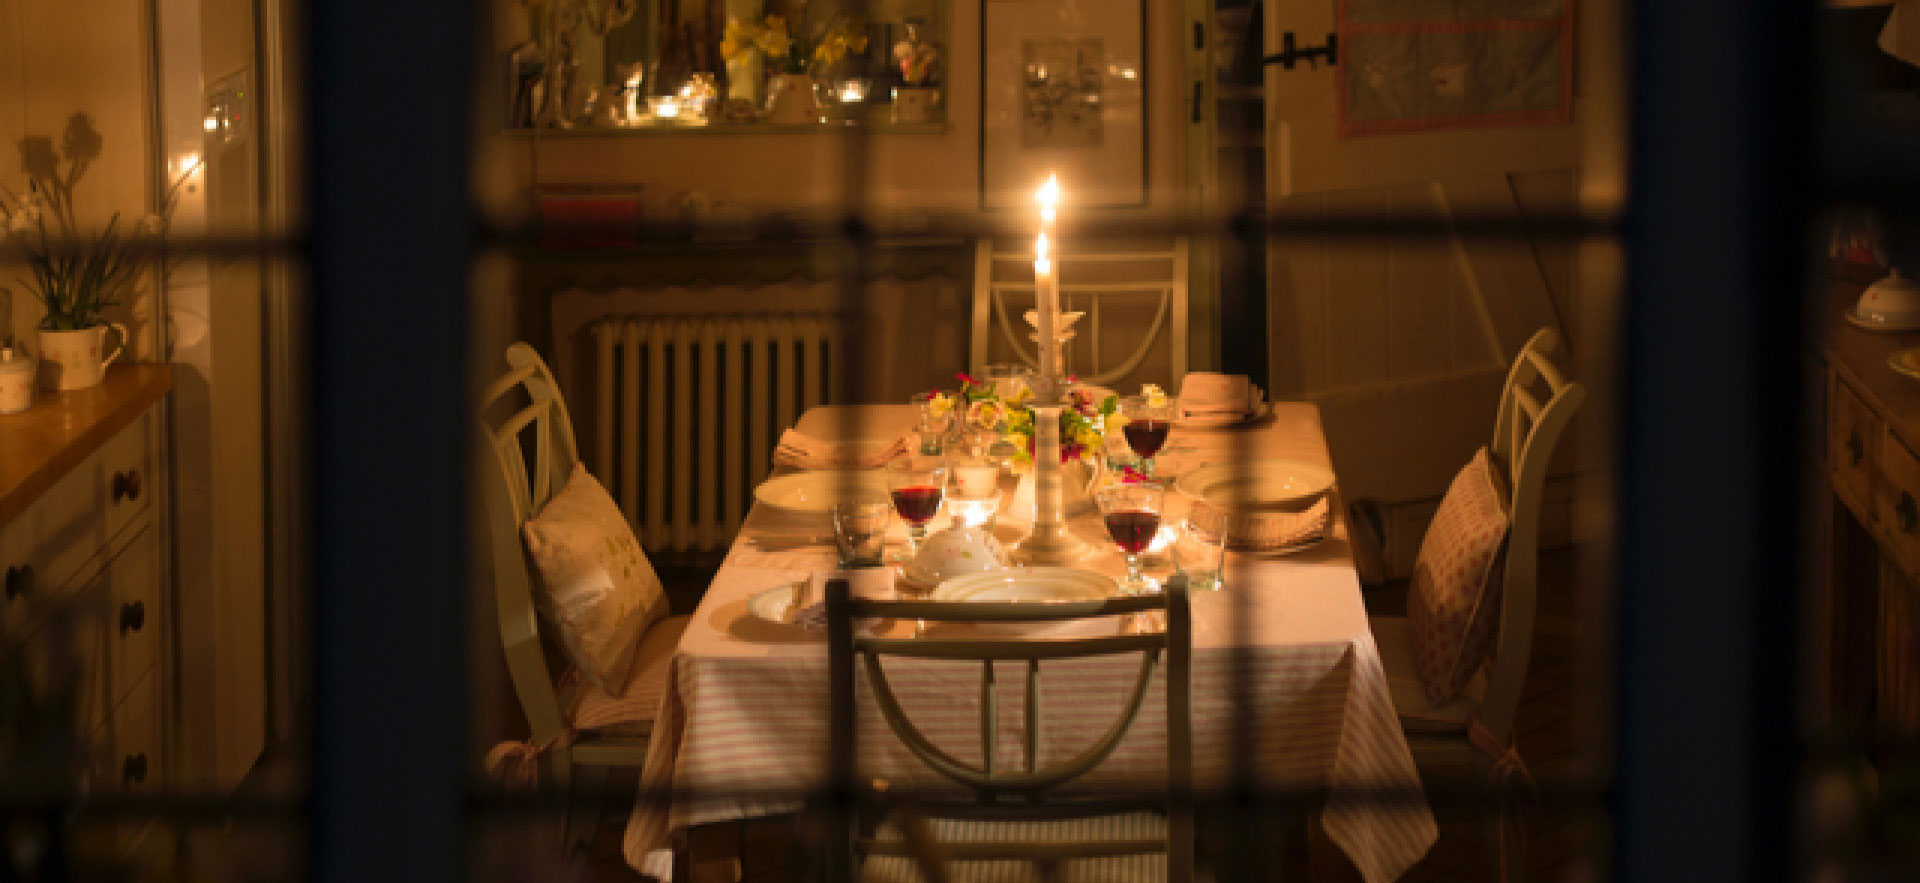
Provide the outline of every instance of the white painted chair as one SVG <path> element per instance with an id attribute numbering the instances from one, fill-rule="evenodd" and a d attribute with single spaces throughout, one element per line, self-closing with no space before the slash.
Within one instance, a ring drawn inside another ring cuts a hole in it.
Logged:
<path id="1" fill-rule="evenodd" d="M 1189 240 L 1176 236 L 1165 245 L 1122 251 L 1060 252 L 1052 256 L 1059 273 L 1062 310 L 1086 312 L 1075 328 L 1077 337 L 1067 345 L 1067 369 L 1088 383 L 1110 386 L 1131 376 L 1176 390 L 1188 369 L 1188 308 Z M 976 245 L 969 367 L 974 376 L 983 376 L 987 363 L 1018 361 L 1037 369 L 1037 348 L 1023 313 L 1033 305 L 1032 251 L 996 249 L 993 240 L 984 237 Z M 1158 342 L 1167 353 L 1166 373 L 1146 362 Z M 1150 320 L 1141 321 L 1141 310 L 1124 310 L 1152 304 Z"/>
<path id="2" fill-rule="evenodd" d="M 1185 580 L 1176 577 L 1158 594 L 1050 604 L 872 600 L 849 598 L 846 582 L 829 584 L 828 607 L 834 769 L 850 779 L 860 749 L 852 742 L 857 669 L 893 734 L 922 762 L 967 795 L 949 802 L 886 800 L 884 783 L 878 783 L 882 815 L 865 820 L 851 845 L 861 867 L 841 877 L 872 883 L 934 883 L 941 880 L 1052 883 L 1193 880 L 1194 834 L 1191 806 L 1183 799 L 1192 782 L 1190 693 L 1191 617 Z M 1130 690 L 1106 729 L 1074 755 L 1041 763 L 1043 662 L 1139 654 Z M 882 658 L 979 664 L 980 763 L 934 744 L 899 701 Z M 1164 664 L 1167 790 L 1088 801 L 1059 793 L 1102 763 L 1127 734 L 1147 698 L 1156 668 Z M 880 637 L 861 633 L 855 622 L 876 619 L 920 620 L 930 623 L 1044 624 L 1149 612 L 1164 617 L 1165 629 L 1091 637 Z M 996 762 L 1000 715 L 996 677 L 1013 663 L 1024 663 L 1024 698 L 1020 729 L 1022 764 L 1014 768 Z"/>
<path id="3" fill-rule="evenodd" d="M 1429 704 L 1419 682 L 1406 617 L 1372 617 L 1371 625 L 1382 656 L 1393 699 L 1416 762 L 1425 771 L 1467 773 L 1490 788 L 1481 821 L 1494 867 L 1504 880 L 1519 880 L 1524 872 L 1522 822 L 1511 810 L 1510 779 L 1523 774 L 1514 740 L 1514 722 L 1529 663 L 1535 624 L 1540 510 L 1551 459 L 1561 435 L 1586 396 L 1584 386 L 1571 380 L 1548 358 L 1558 347 L 1558 335 L 1542 328 L 1520 349 L 1504 385 L 1488 453 L 1503 492 L 1510 525 L 1501 571 L 1501 608 L 1492 662 L 1452 699 L 1437 706 Z M 1534 394 L 1536 384 L 1544 386 L 1545 396 Z"/>
<path id="4" fill-rule="evenodd" d="M 578 677 L 558 686 L 551 672 L 532 593 L 534 573 L 522 542 L 522 528 L 563 486 L 579 458 L 568 410 L 548 367 L 531 346 L 516 342 L 505 351 L 509 370 L 485 389 L 479 407 L 481 430 L 498 469 L 482 469 L 489 528 L 484 540 L 490 546 L 497 615 L 504 656 L 531 735 L 519 752 L 511 759 L 539 763 L 546 783 L 562 794 L 573 785 L 577 767 L 592 767 L 598 775 L 615 766 L 643 765 L 651 726 L 666 686 L 668 663 L 689 617 L 669 617 L 653 624 L 643 636 L 627 683 L 617 697 L 588 687 Z M 570 811 L 563 835 L 569 848 L 579 848 L 594 829 L 591 818 L 576 818 Z"/>

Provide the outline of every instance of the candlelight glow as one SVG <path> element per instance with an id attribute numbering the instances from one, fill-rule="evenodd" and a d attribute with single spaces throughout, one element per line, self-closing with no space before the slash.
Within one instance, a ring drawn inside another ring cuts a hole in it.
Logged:
<path id="1" fill-rule="evenodd" d="M 1049 260 L 1050 242 L 1046 234 L 1043 232 L 1038 235 L 1036 242 L 1036 252 L 1037 264 L 1045 263 Z"/>
<path id="2" fill-rule="evenodd" d="M 1048 179 L 1038 190 L 1036 197 L 1041 206 L 1041 211 L 1043 219 L 1051 220 L 1060 197 L 1061 189 L 1055 175 L 1050 174 Z"/>

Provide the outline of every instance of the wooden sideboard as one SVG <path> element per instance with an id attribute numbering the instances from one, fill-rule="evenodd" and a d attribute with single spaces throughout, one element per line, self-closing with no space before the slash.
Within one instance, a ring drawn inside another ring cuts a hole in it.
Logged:
<path id="1" fill-rule="evenodd" d="M 139 364 L 113 367 L 100 387 L 43 395 L 28 412 L 0 416 L 0 567 L 4 572 L 4 598 L 0 600 L 0 635 L 20 652 L 26 674 L 36 689 L 72 700 L 74 744 L 79 747 L 80 809 L 75 848 L 90 861 L 130 853 L 151 827 L 150 818 L 85 810 L 116 797 L 139 799 L 157 796 L 168 779 L 170 718 L 168 552 L 163 403 L 173 383 L 170 366 Z"/>

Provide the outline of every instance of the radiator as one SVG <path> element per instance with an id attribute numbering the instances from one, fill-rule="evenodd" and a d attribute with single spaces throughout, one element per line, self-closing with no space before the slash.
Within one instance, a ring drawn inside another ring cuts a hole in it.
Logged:
<path id="1" fill-rule="evenodd" d="M 739 529 L 756 486 L 766 477 L 776 439 L 807 408 L 827 402 L 841 372 L 842 321 L 831 313 L 774 315 L 618 316 L 599 320 L 591 326 L 595 380 L 594 445 L 588 461 L 621 508 L 648 551 L 701 552 L 725 549 Z"/>

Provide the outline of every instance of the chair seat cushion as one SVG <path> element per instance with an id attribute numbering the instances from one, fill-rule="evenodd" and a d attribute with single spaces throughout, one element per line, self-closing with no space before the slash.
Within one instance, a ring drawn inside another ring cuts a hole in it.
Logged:
<path id="1" fill-rule="evenodd" d="M 642 637 L 626 681 L 617 696 L 585 684 L 574 705 L 570 719 L 575 729 L 607 736 L 645 736 L 649 734 L 666 690 L 671 660 L 681 637 L 691 620 L 689 616 L 672 616 L 653 624 Z"/>
<path id="2" fill-rule="evenodd" d="M 1135 812 L 1060 820 L 1022 821 L 928 819 L 933 835 L 940 843 L 969 842 L 1018 842 L 1055 843 L 1145 839 L 1165 841 L 1169 833 L 1165 817 L 1153 812 Z M 1061 862 L 1057 879 L 1063 883 L 1106 883 L 1110 881 L 1166 881 L 1166 854 L 1156 852 Z M 1001 883 L 1039 883 L 1043 878 L 1034 862 L 1019 860 L 954 860 L 949 869 L 953 880 Z M 862 883 L 924 883 L 925 879 L 912 858 L 877 855 L 868 859 L 861 870 Z M 900 835 L 889 826 L 882 825 L 875 837 L 881 841 L 895 840 Z"/>
<path id="3" fill-rule="evenodd" d="M 1405 617 L 1369 617 L 1369 623 L 1377 644 L 1395 708 L 1404 730 L 1410 734 L 1453 735 L 1463 736 L 1484 692 L 1486 679 L 1484 673 L 1474 676 L 1460 692 L 1437 705 L 1429 701 L 1416 667 L 1411 637 L 1411 625 Z"/>

